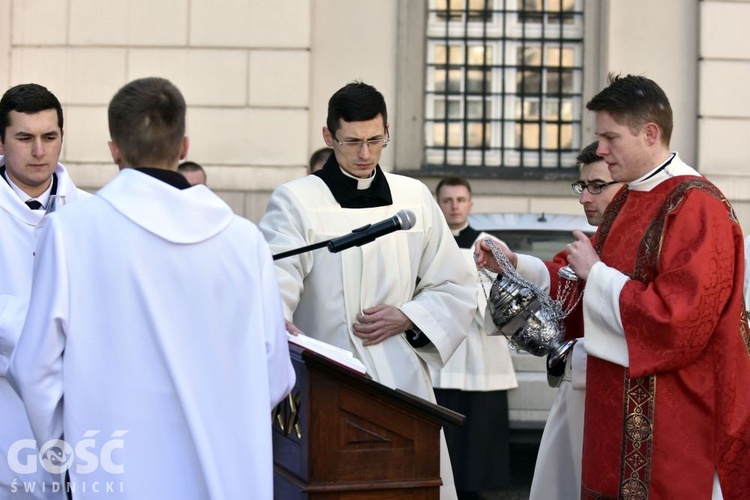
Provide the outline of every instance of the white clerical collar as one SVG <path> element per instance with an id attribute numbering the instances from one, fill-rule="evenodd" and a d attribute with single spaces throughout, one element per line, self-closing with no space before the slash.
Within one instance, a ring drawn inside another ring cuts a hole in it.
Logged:
<path id="1" fill-rule="evenodd" d="M 52 185 L 53 185 L 52 179 L 50 176 L 50 182 L 47 189 L 41 194 L 38 197 L 34 198 L 31 197 L 15 184 L 6 170 L 6 174 L 5 178 L 10 186 L 19 198 L 24 202 L 35 200 L 42 204 L 40 209 L 46 209 L 49 198 L 51 194 Z"/>
<path id="2" fill-rule="evenodd" d="M 454 237 L 458 237 L 461 232 L 469 226 L 469 223 L 467 219 L 467 222 L 461 227 L 457 229 L 451 229 L 451 232 Z"/>
<path id="3" fill-rule="evenodd" d="M 670 152 L 669 157 L 653 169 L 640 178 L 628 183 L 628 188 L 632 191 L 650 191 L 663 182 L 673 177 L 679 176 L 690 175 L 700 176 L 698 172 L 684 163 L 676 152 Z"/>
<path id="4" fill-rule="evenodd" d="M 343 174 L 348 177 L 357 181 L 357 190 L 366 190 L 371 186 L 374 181 L 376 173 L 376 170 L 373 170 L 370 176 L 364 179 L 356 177 L 352 175 L 339 166 Z"/>

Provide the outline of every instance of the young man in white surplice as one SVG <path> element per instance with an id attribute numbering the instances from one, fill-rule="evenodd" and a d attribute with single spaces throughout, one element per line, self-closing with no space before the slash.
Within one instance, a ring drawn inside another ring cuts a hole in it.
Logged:
<path id="1" fill-rule="evenodd" d="M 54 480 L 41 466 L 34 467 L 35 471 L 25 471 L 14 463 L 26 462 L 35 458 L 27 454 L 34 449 L 25 448 L 16 452 L 18 444 L 34 438 L 22 402 L 6 379 L 8 365 L 25 320 L 31 289 L 34 253 L 38 232 L 37 228 L 53 196 L 64 196 L 68 204 L 91 195 L 76 188 L 66 169 L 59 161 L 63 139 L 63 110 L 57 97 L 45 87 L 33 83 L 14 86 L 5 93 L 0 101 L 0 226 L 1 230 L 0 245 L 0 498 L 46 498 Z"/>

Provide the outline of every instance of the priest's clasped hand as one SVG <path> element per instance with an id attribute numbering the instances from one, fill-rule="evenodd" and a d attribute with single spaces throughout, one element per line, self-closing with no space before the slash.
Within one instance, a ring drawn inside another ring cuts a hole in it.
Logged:
<path id="1" fill-rule="evenodd" d="M 387 305 L 380 305 L 365 309 L 357 317 L 357 322 L 353 326 L 353 332 L 355 336 L 364 340 L 363 345 L 368 346 L 380 343 L 390 337 L 411 329 L 415 326 L 408 317 L 395 306 Z"/>
<path id="2" fill-rule="evenodd" d="M 586 280 L 593 265 L 600 261 L 599 257 L 590 241 L 589 237 L 579 230 L 574 230 L 573 235 L 576 241 L 567 245 L 568 257 L 567 256 L 568 264 L 580 279 Z"/>

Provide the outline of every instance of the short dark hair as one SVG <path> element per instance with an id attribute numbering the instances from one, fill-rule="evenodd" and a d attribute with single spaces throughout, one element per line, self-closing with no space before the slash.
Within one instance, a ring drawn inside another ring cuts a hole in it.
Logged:
<path id="1" fill-rule="evenodd" d="M 339 127 L 339 120 L 342 119 L 347 122 L 357 122 L 375 119 L 378 115 L 382 115 L 384 125 L 388 124 L 386 103 L 384 97 L 375 87 L 359 81 L 355 81 L 339 89 L 330 99 L 328 104 L 327 127 L 333 136 Z"/>
<path id="2" fill-rule="evenodd" d="M 122 87 L 114 96 L 109 104 L 108 115 L 110 136 L 121 152 L 123 158 L 128 165 L 134 167 L 143 167 L 164 162 L 176 161 L 179 157 L 181 145 L 185 132 L 186 103 L 178 88 L 166 79 L 153 77 L 134 80 Z"/>
<path id="3" fill-rule="evenodd" d="M 0 140 L 5 143 L 5 131 L 7 127 L 11 125 L 9 115 L 11 111 L 31 114 L 52 109 L 56 110 L 58 119 L 58 125 L 61 131 L 63 130 L 63 114 L 62 107 L 57 97 L 46 88 L 38 84 L 31 83 L 17 85 L 7 90 L 0 100 Z"/>
<path id="4" fill-rule="evenodd" d="M 592 111 L 606 111 L 619 123 L 627 126 L 635 133 L 648 123 L 656 123 L 662 131 L 662 143 L 668 147 L 673 127 L 672 109 L 666 94 L 654 81 L 642 76 L 631 75 L 623 76 L 610 73 L 608 77 L 608 86 L 601 91 L 587 103 L 586 108 Z"/>
<path id="5" fill-rule="evenodd" d="M 191 161 L 184 161 L 179 164 L 177 168 L 178 172 L 192 172 L 199 171 L 205 173 L 204 168 L 199 164 L 195 162 Z"/>
<path id="6" fill-rule="evenodd" d="M 455 176 L 449 176 L 440 180 L 436 187 L 435 194 L 436 198 L 439 198 L 439 194 L 442 187 L 447 186 L 462 186 L 466 187 L 471 197 L 472 192 L 471 187 L 469 182 L 466 178 Z"/>
<path id="7" fill-rule="evenodd" d="M 311 169 L 317 164 L 323 161 L 326 161 L 332 152 L 332 149 L 328 147 L 324 147 L 319 149 L 312 153 L 309 160 L 308 167 Z"/>
<path id="8" fill-rule="evenodd" d="M 598 141 L 595 141 L 582 149 L 576 158 L 576 162 L 577 162 L 579 166 L 587 165 L 602 160 L 602 158 L 597 153 L 598 145 Z"/>

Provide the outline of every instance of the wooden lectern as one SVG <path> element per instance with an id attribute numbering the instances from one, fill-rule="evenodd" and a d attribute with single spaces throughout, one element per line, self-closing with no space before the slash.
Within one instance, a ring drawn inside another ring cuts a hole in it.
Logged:
<path id="1" fill-rule="evenodd" d="M 463 425 L 464 416 L 404 392 L 386 387 L 317 353 L 290 344 L 289 348 L 297 379 L 293 392 L 273 411 L 274 497 L 280 500 L 351 499 L 439 499 L 440 477 L 440 430 L 443 423 Z"/>

